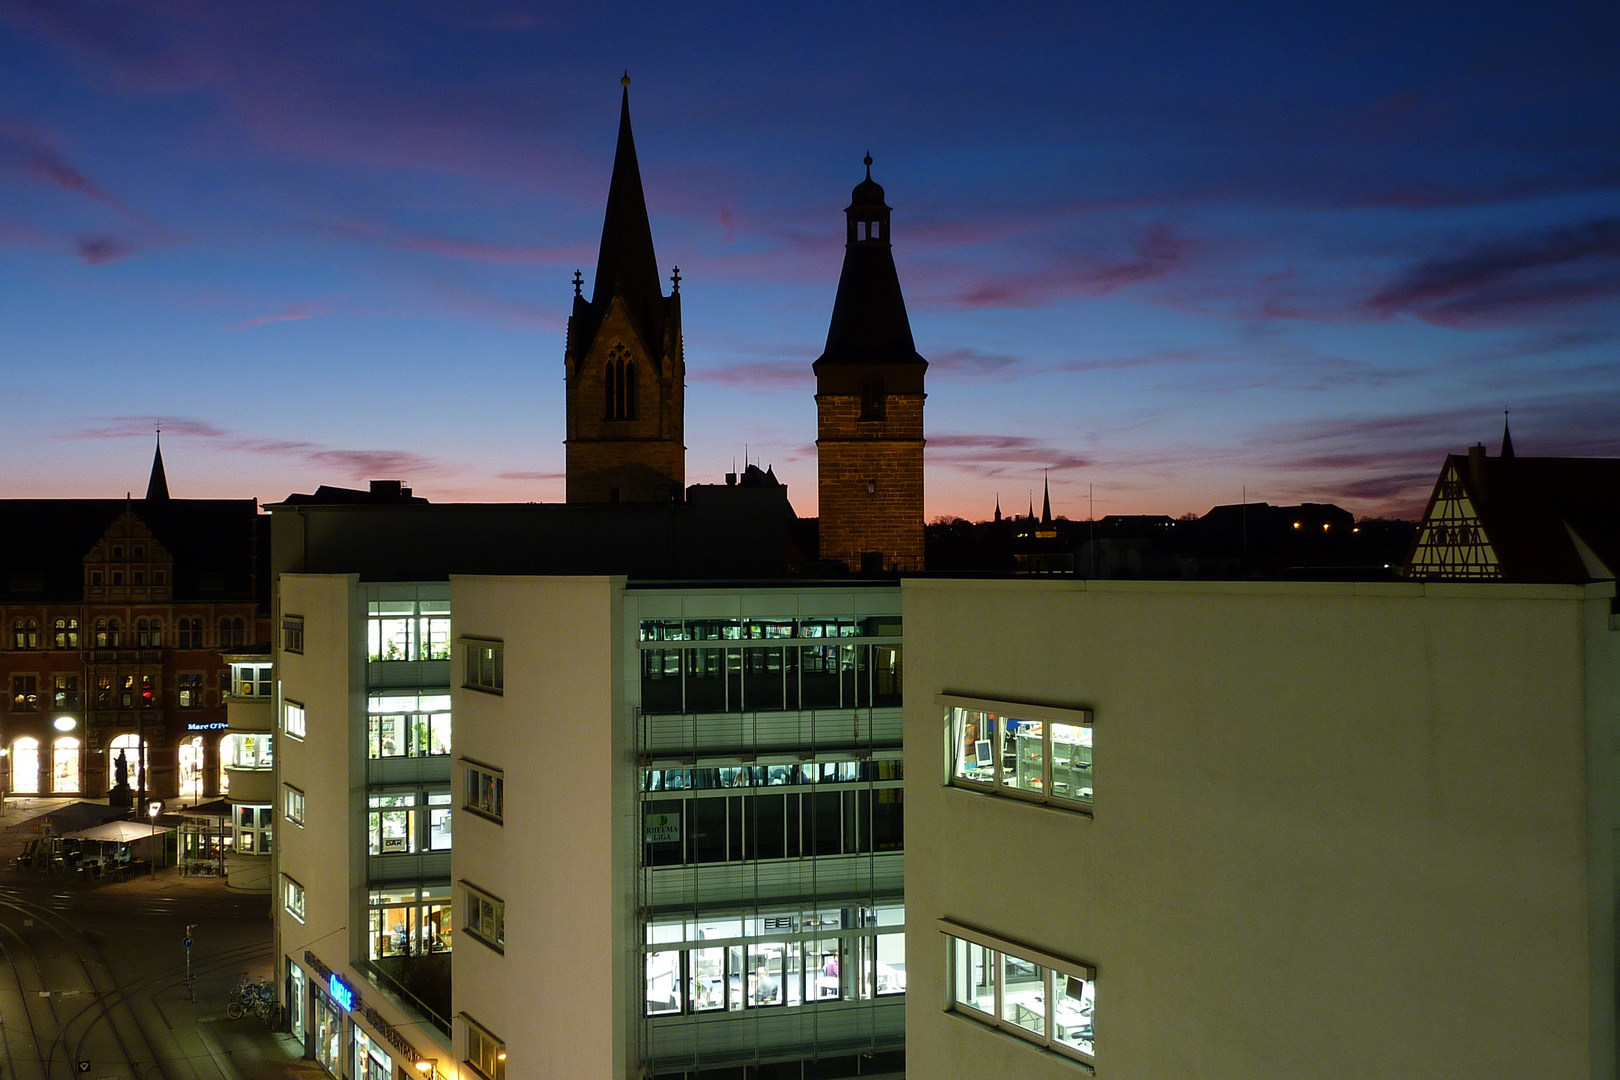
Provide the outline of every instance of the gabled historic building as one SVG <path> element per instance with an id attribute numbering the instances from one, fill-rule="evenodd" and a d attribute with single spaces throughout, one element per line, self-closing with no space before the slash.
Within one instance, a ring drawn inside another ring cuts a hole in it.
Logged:
<path id="1" fill-rule="evenodd" d="M 132 799 L 198 801 L 221 793 L 223 758 L 228 758 L 226 704 L 240 692 L 221 654 L 267 637 L 268 584 L 259 573 L 261 524 L 255 501 L 171 499 L 160 449 L 156 451 L 144 499 L 0 500 L 0 628 L 0 678 L 10 695 L 0 719 L 0 786 L 6 795 L 109 795 L 122 754 Z"/>
<path id="2" fill-rule="evenodd" d="M 866 157 L 867 177 L 854 188 L 846 214 L 846 252 L 824 351 L 813 365 L 817 383 L 819 540 L 820 557 L 866 571 L 922 571 L 924 539 L 923 500 L 924 405 L 926 361 L 917 353 L 892 253 L 890 215 L 883 188 L 870 178 L 871 156 Z"/>
<path id="3" fill-rule="evenodd" d="M 1406 563 L 1405 576 L 1416 579 L 1578 583 L 1614 579 L 1620 564 L 1620 459 L 1550 458 L 1517 457 L 1505 428 L 1501 454 L 1491 458 L 1482 444 L 1471 448 L 1466 455 L 1447 455 Z"/>
<path id="4" fill-rule="evenodd" d="M 678 269 L 672 276 L 672 294 L 663 296 L 630 123 L 626 75 L 616 153 L 591 300 L 584 300 L 578 273 L 566 344 L 566 499 L 568 503 L 679 502 L 684 492 L 684 357 L 681 328 Z"/>

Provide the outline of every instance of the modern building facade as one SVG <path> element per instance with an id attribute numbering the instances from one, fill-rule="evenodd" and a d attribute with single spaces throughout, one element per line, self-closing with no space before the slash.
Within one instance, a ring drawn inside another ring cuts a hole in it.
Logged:
<path id="1" fill-rule="evenodd" d="M 444 1075 L 512 1075 L 725 1076 L 745 1067 L 760 1076 L 896 1075 L 901 1064 L 906 978 L 900 737 L 902 662 L 897 586 L 879 583 L 784 586 L 630 585 L 621 577 L 451 576 L 447 582 L 365 582 L 358 574 L 281 575 L 281 622 L 299 630 L 301 651 L 279 650 L 282 701 L 277 936 L 293 1030 L 332 1074 L 429 1062 Z"/>
<path id="2" fill-rule="evenodd" d="M 264 522 L 254 500 L 172 500 L 158 450 L 144 499 L 0 500 L 0 629 L 0 677 L 10 694 L 0 721 L 0 789 L 6 794 L 108 796 L 123 774 L 132 799 L 194 803 L 219 794 L 223 780 L 220 752 L 232 682 L 222 654 L 267 638 L 269 585 L 260 570 Z"/>
<path id="3" fill-rule="evenodd" d="M 1615 845 L 1620 816 L 1614 748 L 1620 716 L 1620 620 L 1612 615 L 1615 584 L 1017 581 L 908 579 L 902 587 L 906 627 L 908 1069 L 931 1080 L 972 1077 L 1364 1076 L 1460 1077 L 1529 1070 L 1549 1077 L 1615 1076 Z"/>

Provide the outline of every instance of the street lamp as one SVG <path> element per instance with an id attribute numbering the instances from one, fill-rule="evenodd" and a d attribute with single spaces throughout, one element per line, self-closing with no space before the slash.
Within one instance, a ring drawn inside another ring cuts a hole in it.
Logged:
<path id="1" fill-rule="evenodd" d="M 437 1077 L 437 1059 L 433 1058 L 419 1058 L 414 1063 L 414 1068 L 425 1077 L 431 1079 Z"/>

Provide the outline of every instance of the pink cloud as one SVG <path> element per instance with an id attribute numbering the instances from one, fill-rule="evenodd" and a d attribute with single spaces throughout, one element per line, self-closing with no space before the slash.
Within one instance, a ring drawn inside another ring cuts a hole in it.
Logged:
<path id="1" fill-rule="evenodd" d="M 1042 269 L 985 280 L 959 293 L 948 302 L 955 305 L 969 307 L 1031 307 L 1075 296 L 1090 297 L 1102 296 L 1130 286 L 1161 279 L 1178 271 L 1189 258 L 1191 244 L 1176 235 L 1169 225 L 1159 225 L 1150 229 L 1136 240 L 1134 253 L 1126 259 L 1107 261 L 1088 256 L 1076 256 Z"/>
<path id="2" fill-rule="evenodd" d="M 316 307 L 290 306 L 281 313 L 254 317 L 224 328 L 228 330 L 242 329 L 282 322 L 307 320 L 323 309 Z"/>

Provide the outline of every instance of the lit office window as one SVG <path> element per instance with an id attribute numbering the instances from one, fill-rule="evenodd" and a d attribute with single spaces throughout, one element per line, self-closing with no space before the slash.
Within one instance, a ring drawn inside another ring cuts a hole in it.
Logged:
<path id="1" fill-rule="evenodd" d="M 1089 810 L 1093 797 L 1092 768 L 1093 729 L 1089 710 L 1041 709 L 1042 717 L 1033 719 L 1018 715 L 1018 706 L 1008 706 L 1008 712 L 972 708 L 942 700 L 948 706 L 944 717 L 951 734 L 951 783 L 957 787 L 1012 795 L 1030 800 Z"/>
<path id="2" fill-rule="evenodd" d="M 450 885 L 402 885 L 372 890 L 369 895 L 370 959 L 376 960 L 388 957 L 448 952 L 451 948 L 452 930 Z"/>
<path id="3" fill-rule="evenodd" d="M 373 695 L 368 702 L 368 754 L 370 758 L 421 757 L 449 755 L 451 748 L 451 700 L 448 694 L 401 694 Z"/>
<path id="4" fill-rule="evenodd" d="M 504 772 L 485 766 L 468 763 L 465 773 L 465 796 L 464 807 L 497 822 L 502 821 L 504 802 Z"/>
<path id="5" fill-rule="evenodd" d="M 301 790 L 286 784 L 284 788 L 284 798 L 283 809 L 284 817 L 287 821 L 300 827 L 304 826 L 305 800 L 305 793 Z"/>
<path id="6" fill-rule="evenodd" d="M 302 923 L 305 919 L 305 892 L 303 886 L 291 877 L 282 874 L 284 908 L 288 914 Z"/>
<path id="7" fill-rule="evenodd" d="M 419 844 L 416 835 L 416 810 L 417 798 L 415 793 L 374 794 L 369 797 L 368 854 L 375 855 L 406 854 L 417 852 Z"/>
<path id="8" fill-rule="evenodd" d="M 465 917 L 463 928 L 470 935 L 499 952 L 504 952 L 504 902 L 463 881 L 462 886 L 464 895 Z"/>
<path id="9" fill-rule="evenodd" d="M 644 944 L 645 1016 L 753 1009 L 793 1009 L 821 1002 L 866 1000 L 905 992 L 904 905 L 889 905 L 764 910 L 756 914 L 655 919 L 646 923 Z"/>
<path id="10" fill-rule="evenodd" d="M 953 926 L 945 925 L 950 962 L 950 1010 L 985 1024 L 1015 1034 L 1033 1043 L 1092 1064 L 1095 1059 L 1094 1013 L 1095 1001 L 1095 972 L 1089 965 L 1062 960 L 995 939 L 972 940 L 952 933 Z M 984 937 L 973 931 L 974 939 Z"/>
<path id="11" fill-rule="evenodd" d="M 506 1055 L 504 1043 L 463 1013 L 467 1031 L 467 1043 L 468 1049 L 466 1063 L 474 1072 L 488 1080 L 504 1080 Z"/>
<path id="12" fill-rule="evenodd" d="M 368 631 L 368 659 L 375 662 L 397 661 L 450 660 L 450 617 L 448 600 L 375 601 L 369 604 Z"/>
<path id="13" fill-rule="evenodd" d="M 504 681 L 504 647 L 502 642 L 477 639 L 468 639 L 465 644 L 466 656 L 465 687 L 498 694 L 503 693 Z"/>
<path id="14" fill-rule="evenodd" d="M 267 805 L 256 806 L 238 805 L 234 808 L 235 820 L 235 851 L 247 854 L 270 854 L 272 849 L 273 826 L 272 821 L 272 808 Z"/>
<path id="15" fill-rule="evenodd" d="M 221 757 L 224 767 L 239 770 L 270 770 L 273 766 L 272 735 L 265 733 L 255 734 L 233 733 L 225 736 L 221 741 Z"/>
<path id="16" fill-rule="evenodd" d="M 450 805 L 452 797 L 449 792 L 428 793 L 428 850 L 433 851 L 449 851 L 452 846 L 452 812 Z"/>
<path id="17" fill-rule="evenodd" d="M 297 702 L 287 701 L 284 707 L 284 729 L 289 735 L 301 740 L 306 737 L 306 716 L 304 707 Z"/>

